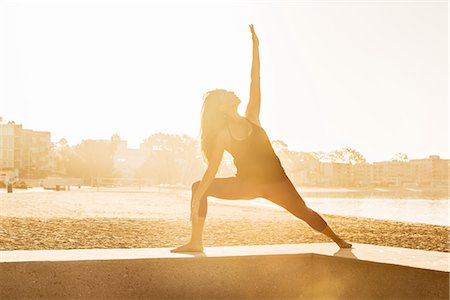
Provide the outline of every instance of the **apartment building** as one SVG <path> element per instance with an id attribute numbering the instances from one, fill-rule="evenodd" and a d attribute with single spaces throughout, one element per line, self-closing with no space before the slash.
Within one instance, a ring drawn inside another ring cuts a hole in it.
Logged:
<path id="1" fill-rule="evenodd" d="M 20 157 L 21 144 L 22 140 L 21 136 L 22 132 L 22 125 L 16 124 L 13 122 L 9 122 L 6 124 L 0 124 L 0 171 L 7 172 L 18 176 L 20 166 L 21 162 Z"/>
<path id="2" fill-rule="evenodd" d="M 415 180 L 419 186 L 429 186 L 431 187 L 448 186 L 449 163 L 450 163 L 448 159 L 442 159 L 437 155 L 431 155 L 426 159 L 414 159 L 410 161 L 411 172 L 415 175 Z"/>
<path id="3" fill-rule="evenodd" d="M 50 132 L 42 131 L 35 131 L 28 129 L 24 129 L 22 125 L 9 122 L 6 124 L 0 124 L 0 171 L 11 172 L 17 176 L 23 178 L 41 178 L 46 176 L 51 170 L 51 158 L 50 154 L 51 148 L 51 136 Z"/>
<path id="4" fill-rule="evenodd" d="M 353 180 L 352 175 L 352 165 L 348 163 L 330 162 L 323 162 L 319 165 L 320 169 L 320 173 L 322 176 L 319 181 L 321 185 L 345 187 L 353 185 L 352 180 Z"/>
<path id="5" fill-rule="evenodd" d="M 51 168 L 52 166 L 50 153 L 52 145 L 51 144 L 51 136 L 50 132 L 44 131 L 35 131 L 27 129 L 22 129 L 22 145 L 20 153 L 21 167 L 20 165 L 19 172 L 21 178 L 44 178 L 51 173 Z"/>
<path id="6" fill-rule="evenodd" d="M 442 159 L 436 155 L 431 155 L 427 158 L 421 159 L 415 159 L 408 161 L 387 161 L 375 162 L 372 164 L 367 163 L 353 164 L 347 163 L 325 162 L 320 162 L 319 172 L 321 176 L 317 183 L 320 185 L 333 186 L 380 186 L 403 187 L 407 186 L 428 187 L 444 187 L 449 185 L 450 159 Z"/>

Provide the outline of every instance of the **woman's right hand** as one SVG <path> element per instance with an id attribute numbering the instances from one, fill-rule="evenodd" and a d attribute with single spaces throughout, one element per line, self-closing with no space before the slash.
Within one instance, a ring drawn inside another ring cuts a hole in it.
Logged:
<path id="1" fill-rule="evenodd" d="M 259 46 L 259 40 L 254 30 L 254 28 L 253 24 L 251 24 L 249 25 L 252 36 L 253 44 L 255 46 Z"/>

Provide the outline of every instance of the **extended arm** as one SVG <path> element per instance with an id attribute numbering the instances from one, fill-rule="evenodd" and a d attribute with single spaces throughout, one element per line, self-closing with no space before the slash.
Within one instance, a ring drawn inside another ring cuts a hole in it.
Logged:
<path id="1" fill-rule="evenodd" d="M 252 34 L 253 48 L 253 53 L 251 73 L 250 96 L 249 102 L 246 111 L 246 116 L 253 120 L 255 123 L 259 124 L 260 104 L 260 100 L 261 96 L 260 91 L 260 69 L 259 46 L 259 41 L 254 29 L 253 25 L 250 25 L 250 29 Z"/>
<path id="2" fill-rule="evenodd" d="M 223 155 L 225 147 L 225 137 L 222 131 L 217 137 L 216 143 L 210 160 L 209 160 L 207 169 L 204 174 L 194 195 L 193 196 L 193 206 L 191 209 L 191 221 L 197 222 L 200 199 L 208 189 L 213 180 L 214 179 L 219 167 L 222 160 Z"/>

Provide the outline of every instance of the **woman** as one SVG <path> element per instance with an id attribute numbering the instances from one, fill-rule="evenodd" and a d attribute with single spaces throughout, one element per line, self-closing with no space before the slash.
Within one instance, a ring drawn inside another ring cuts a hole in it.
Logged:
<path id="1" fill-rule="evenodd" d="M 208 166 L 201 180 L 196 182 L 192 185 L 191 207 L 192 235 L 191 240 L 186 244 L 171 250 L 171 252 L 203 252 L 202 236 L 204 224 L 207 212 L 207 197 L 211 196 L 223 199 L 246 199 L 265 198 L 286 209 L 297 217 L 303 220 L 313 228 L 331 238 L 340 248 L 351 248 L 352 245 L 344 241 L 334 233 L 321 216 L 307 206 L 285 173 L 279 159 L 272 148 L 270 141 L 265 131 L 261 126 L 259 118 L 260 106 L 260 79 L 259 42 L 252 25 L 250 25 L 253 43 L 253 57 L 251 73 L 250 98 L 244 118 L 236 111 L 241 101 L 233 92 L 222 90 L 214 90 L 206 93 L 202 108 L 201 131 L 201 147 L 203 156 L 207 162 Z M 215 177 L 222 159 L 224 150 L 228 151 L 233 156 L 237 171 L 236 177 L 220 178 Z"/>

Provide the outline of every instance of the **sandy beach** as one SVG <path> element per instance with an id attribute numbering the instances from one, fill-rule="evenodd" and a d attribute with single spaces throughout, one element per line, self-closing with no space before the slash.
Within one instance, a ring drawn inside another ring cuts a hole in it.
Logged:
<path id="1" fill-rule="evenodd" d="M 190 203 L 189 192 L 181 190 L 155 189 L 135 192 L 117 190 L 105 191 L 85 190 L 75 190 L 64 192 L 17 193 L 0 195 L 0 250 L 50 249 L 176 247 L 188 241 L 190 237 L 189 209 Z M 204 231 L 204 246 L 249 245 L 329 242 L 328 238 L 316 232 L 305 223 L 281 208 L 277 209 L 252 205 L 245 201 L 210 199 L 208 206 L 208 214 Z M 353 217 L 346 217 L 322 214 L 324 218 L 335 231 L 345 239 L 351 242 L 449 252 L 448 247 L 449 227 L 416 223 L 397 222 Z"/>

